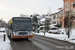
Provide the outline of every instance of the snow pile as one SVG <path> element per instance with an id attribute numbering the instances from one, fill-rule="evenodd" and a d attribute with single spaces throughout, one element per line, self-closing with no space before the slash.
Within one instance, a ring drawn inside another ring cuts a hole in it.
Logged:
<path id="1" fill-rule="evenodd" d="M 40 20 L 40 22 L 43 21 L 45 21 L 45 18 L 44 18 Z"/>
<path id="2" fill-rule="evenodd" d="M 10 42 L 8 38 L 5 30 L 5 28 L 0 28 L 0 31 L 5 31 L 5 32 L 0 32 L 0 50 L 9 50 L 10 46 Z M 5 41 L 3 41 L 4 39 L 4 33 L 5 35 Z"/>
<path id="3" fill-rule="evenodd" d="M 0 42 L 0 50 L 9 50 L 10 46 L 9 44 L 11 43 L 8 42 Z"/>
<path id="4" fill-rule="evenodd" d="M 70 36 L 70 39 L 75 39 L 75 29 L 72 29 Z"/>
<path id="5" fill-rule="evenodd" d="M 46 35 L 44 36 L 55 38 L 62 40 L 65 40 L 67 37 L 67 35 L 63 34 L 52 34 L 46 33 Z"/>
<path id="6" fill-rule="evenodd" d="M 7 36 L 6 37 L 5 41 L 3 41 L 3 35 L 0 34 L 0 50 L 8 50 L 10 47 L 10 42 Z"/>
<path id="7" fill-rule="evenodd" d="M 73 43 L 75 43 L 75 29 L 72 29 L 70 36 L 70 38 L 68 38 L 68 37 L 65 33 L 63 34 L 59 33 L 61 34 L 57 34 L 47 33 L 46 31 L 45 36 L 43 32 L 37 33 L 33 33 L 35 34 L 44 36 L 53 38 L 66 41 Z M 61 30 L 63 30 L 62 28 Z"/>
<path id="8" fill-rule="evenodd" d="M 38 35 L 42 35 L 47 36 L 45 37 L 50 37 L 62 40 L 65 40 L 67 37 L 67 35 L 63 34 L 64 35 L 60 34 L 55 34 L 47 33 L 46 31 L 45 35 L 44 34 L 43 32 L 39 33 L 34 33 Z"/>
<path id="9" fill-rule="evenodd" d="M 75 43 L 75 29 L 72 29 L 70 36 L 70 42 Z"/>

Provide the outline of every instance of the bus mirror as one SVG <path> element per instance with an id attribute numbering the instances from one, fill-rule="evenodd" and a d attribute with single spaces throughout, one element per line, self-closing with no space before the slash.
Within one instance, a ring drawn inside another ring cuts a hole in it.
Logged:
<path id="1" fill-rule="evenodd" d="M 10 23 L 12 23 L 12 19 L 10 19 Z"/>

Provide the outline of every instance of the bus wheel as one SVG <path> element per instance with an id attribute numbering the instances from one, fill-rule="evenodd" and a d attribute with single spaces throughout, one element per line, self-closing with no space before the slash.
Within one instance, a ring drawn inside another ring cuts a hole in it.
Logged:
<path id="1" fill-rule="evenodd" d="M 8 32 L 7 35 L 9 38 Z"/>
<path id="2" fill-rule="evenodd" d="M 9 31 L 7 31 L 7 35 L 9 38 Z"/>
<path id="3" fill-rule="evenodd" d="M 28 38 L 25 39 L 28 40 Z"/>
<path id="4" fill-rule="evenodd" d="M 10 34 L 10 38 L 13 38 L 11 36 L 11 32 Z"/>

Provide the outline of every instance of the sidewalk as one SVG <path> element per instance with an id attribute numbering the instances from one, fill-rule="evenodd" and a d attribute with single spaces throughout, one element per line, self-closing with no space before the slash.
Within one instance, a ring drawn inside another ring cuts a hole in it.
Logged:
<path id="1" fill-rule="evenodd" d="M 10 48 L 10 42 L 6 34 L 5 33 L 6 36 L 4 37 L 6 37 L 4 42 L 3 40 L 4 36 L 4 34 L 0 33 L 0 50 L 10 50 L 11 46 Z"/>
<path id="2" fill-rule="evenodd" d="M 69 38 L 68 40 L 67 35 L 63 34 L 54 34 L 48 33 L 46 32 L 44 36 L 44 33 L 34 33 L 34 34 L 43 36 L 48 37 L 54 38 L 60 40 L 67 41 L 71 43 L 74 43 L 75 45 L 75 38 L 74 40 L 71 38 Z M 74 35 L 74 37 L 75 37 L 75 36 Z"/>

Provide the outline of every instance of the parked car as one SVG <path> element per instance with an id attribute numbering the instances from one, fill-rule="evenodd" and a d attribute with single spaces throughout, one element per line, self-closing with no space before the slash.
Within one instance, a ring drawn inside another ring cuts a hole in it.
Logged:
<path id="1" fill-rule="evenodd" d="M 0 28 L 0 35 L 2 35 L 6 34 L 6 29 L 4 28 Z"/>
<path id="2" fill-rule="evenodd" d="M 60 27 L 57 31 L 57 33 L 62 34 L 66 34 L 66 32 L 64 28 L 61 29 Z"/>
<path id="3" fill-rule="evenodd" d="M 57 34 L 57 31 L 58 27 L 50 27 L 50 30 L 48 30 L 49 33 L 53 33 Z"/>
<path id="4" fill-rule="evenodd" d="M 45 26 L 41 26 L 37 29 L 41 32 L 44 32 L 45 30 Z"/>

